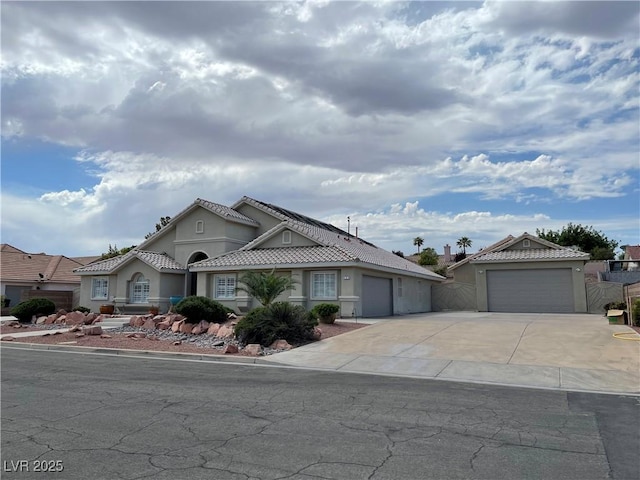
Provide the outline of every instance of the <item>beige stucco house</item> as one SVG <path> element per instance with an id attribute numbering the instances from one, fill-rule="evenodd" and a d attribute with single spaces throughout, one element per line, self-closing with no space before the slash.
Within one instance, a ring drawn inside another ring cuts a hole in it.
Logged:
<path id="1" fill-rule="evenodd" d="M 236 289 L 239 277 L 246 271 L 274 271 L 294 278 L 295 287 L 278 298 L 310 309 L 316 304 L 325 302 L 339 304 L 341 316 L 371 317 L 431 311 L 431 284 L 442 282 L 444 278 L 334 226 L 286 209 L 247 197 L 243 198 L 230 207 L 198 199 L 173 218 L 168 224 L 127 254 L 75 270 L 81 277 L 81 304 L 96 310 L 102 303 L 114 303 L 120 307 L 141 310 L 152 304 L 168 309 L 170 296 L 202 295 L 212 298 L 237 311 L 245 311 L 260 304 Z"/>
<path id="2" fill-rule="evenodd" d="M 589 254 L 555 244 L 525 232 L 519 237 L 509 236 L 449 267 L 454 277 L 454 281 L 475 286 L 476 306 L 478 311 L 551 313 L 568 313 L 587 312 L 587 300 L 585 284 L 585 264 L 589 259 Z"/>

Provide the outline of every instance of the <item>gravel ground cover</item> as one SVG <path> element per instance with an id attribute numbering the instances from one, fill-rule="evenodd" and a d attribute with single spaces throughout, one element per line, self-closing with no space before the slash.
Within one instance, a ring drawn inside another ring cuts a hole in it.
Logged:
<path id="1" fill-rule="evenodd" d="M 238 353 L 225 355 L 236 355 L 245 356 L 249 355 L 234 338 L 221 338 L 205 334 L 197 335 L 174 333 L 169 330 L 149 330 L 139 327 L 127 326 L 115 329 L 105 330 L 103 336 L 91 335 L 77 336 L 78 332 L 54 332 L 60 327 L 56 325 L 42 326 L 42 330 L 51 330 L 50 335 L 18 338 L 14 338 L 13 342 L 44 344 L 61 344 L 87 347 L 141 350 L 220 355 L 227 345 L 236 345 L 239 349 Z M 322 339 L 328 338 L 355 330 L 367 326 L 366 324 L 358 324 L 350 322 L 337 322 L 331 325 L 319 325 L 322 332 Z M 271 355 L 282 350 L 263 348 L 262 355 Z M 11 333 L 28 331 L 26 329 L 11 329 Z M 131 336 L 137 333 L 137 337 Z M 301 345 L 293 345 L 294 348 Z"/>

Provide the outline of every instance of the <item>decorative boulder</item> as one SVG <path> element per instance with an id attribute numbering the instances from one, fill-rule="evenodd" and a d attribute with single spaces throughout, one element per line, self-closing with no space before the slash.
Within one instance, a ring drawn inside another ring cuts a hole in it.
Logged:
<path id="1" fill-rule="evenodd" d="M 193 325 L 189 323 L 183 322 L 182 322 L 179 328 L 179 332 L 182 333 L 187 334 L 191 333 L 192 329 L 193 329 Z"/>
<path id="2" fill-rule="evenodd" d="M 223 350 L 222 349 L 223 354 L 233 354 L 238 353 L 239 350 L 237 346 L 235 345 L 229 344 L 225 346 Z"/>
<path id="3" fill-rule="evenodd" d="M 318 327 L 314 327 L 313 330 L 312 337 L 314 341 L 319 341 L 321 338 L 322 334 L 322 330 Z"/>
<path id="4" fill-rule="evenodd" d="M 161 322 L 159 322 L 156 326 L 156 328 L 160 330 L 167 330 L 171 328 L 171 323 L 168 321 L 170 320 L 165 320 Z"/>
<path id="5" fill-rule="evenodd" d="M 244 349 L 245 352 L 250 355 L 257 356 L 262 352 L 262 346 L 259 344 L 248 344 Z"/>
<path id="6" fill-rule="evenodd" d="M 192 329 L 190 333 L 194 335 L 199 335 L 204 332 L 203 331 L 200 325 L 201 324 L 196 324 Z"/>
<path id="7" fill-rule="evenodd" d="M 222 338 L 232 337 L 234 335 L 234 331 L 233 326 L 223 325 L 219 328 L 219 329 L 216 336 Z"/>
<path id="8" fill-rule="evenodd" d="M 70 312 L 65 315 L 65 323 L 68 325 L 84 324 L 85 318 L 85 317 L 84 313 L 80 312 Z"/>
<path id="9" fill-rule="evenodd" d="M 86 335 L 99 335 L 103 334 L 103 331 L 101 326 L 86 326 L 82 329 L 82 333 Z"/>
<path id="10" fill-rule="evenodd" d="M 278 350 L 289 350 L 293 348 L 285 339 L 278 339 L 271 344 L 269 348 L 271 349 Z"/>
<path id="11" fill-rule="evenodd" d="M 143 323 L 142 327 L 149 330 L 155 330 L 156 328 L 156 323 L 155 323 L 153 318 L 149 318 Z"/>
<path id="12" fill-rule="evenodd" d="M 215 323 L 211 323 L 206 333 L 209 335 L 217 336 L 217 334 L 220 328 L 220 324 Z"/>
<path id="13" fill-rule="evenodd" d="M 186 321 L 182 320 L 177 320 L 179 321 L 174 321 L 174 322 L 171 327 L 171 331 L 174 333 L 178 333 L 179 332 L 182 325 Z"/>

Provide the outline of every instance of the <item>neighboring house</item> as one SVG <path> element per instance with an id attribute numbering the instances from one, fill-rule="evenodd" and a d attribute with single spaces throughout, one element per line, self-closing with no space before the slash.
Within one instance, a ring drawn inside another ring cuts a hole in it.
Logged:
<path id="1" fill-rule="evenodd" d="M 82 261 L 88 261 L 97 257 L 84 257 L 80 259 L 74 259 L 59 255 L 48 255 L 44 253 L 28 253 L 7 244 L 0 244 L 0 258 L 1 268 L 0 275 L 1 293 L 10 300 L 10 305 L 14 306 L 36 290 L 50 292 L 72 292 L 80 287 L 80 277 L 73 270 L 83 265 Z M 66 305 L 69 309 L 72 305 Z M 42 296 L 52 296 L 43 294 Z M 71 303 L 70 299 L 67 303 Z"/>
<path id="2" fill-rule="evenodd" d="M 587 312 L 587 305 L 584 267 L 589 258 L 589 254 L 558 245 L 526 233 L 518 237 L 509 236 L 449 267 L 454 276 L 454 281 L 475 285 L 477 311 L 508 312 L 558 313 Z"/>
<path id="3" fill-rule="evenodd" d="M 167 310 L 170 296 L 202 295 L 212 298 L 237 311 L 245 311 L 259 304 L 237 289 L 239 277 L 246 271 L 275 271 L 282 275 L 290 275 L 295 281 L 294 289 L 285 293 L 279 298 L 309 309 L 318 303 L 328 302 L 340 305 L 342 316 L 380 316 L 431 311 L 431 285 L 443 281 L 442 277 L 331 225 L 292 211 L 244 196 L 240 201 L 229 207 L 199 199 L 172 218 L 168 224 L 127 254 L 79 268 L 75 272 L 82 277 L 81 302 L 94 310 L 107 301 L 131 309 L 143 309 L 154 303 Z"/>
<path id="4" fill-rule="evenodd" d="M 640 246 L 633 246 L 627 245 L 622 247 L 624 251 L 624 256 L 622 260 L 609 260 L 605 261 L 605 271 L 599 274 L 599 279 L 604 281 L 620 283 L 627 285 L 640 282 Z"/>

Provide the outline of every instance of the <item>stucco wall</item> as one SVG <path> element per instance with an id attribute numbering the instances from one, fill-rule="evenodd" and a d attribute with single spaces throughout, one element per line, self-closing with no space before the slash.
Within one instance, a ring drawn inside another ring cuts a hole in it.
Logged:
<path id="1" fill-rule="evenodd" d="M 261 244 L 260 243 L 260 248 L 278 248 L 287 247 L 308 246 L 312 246 L 317 245 L 317 243 L 295 232 L 289 230 L 291 237 L 291 242 L 287 244 L 283 243 L 283 232 L 279 233 Z"/>
<path id="2" fill-rule="evenodd" d="M 266 213 L 250 205 L 246 204 L 241 204 L 236 210 L 248 217 L 258 221 L 260 225 L 257 230 L 257 234 L 256 237 L 264 233 L 278 224 L 282 222 L 281 221 Z"/>
<path id="3" fill-rule="evenodd" d="M 455 282 L 466 283 L 475 285 L 476 281 L 476 275 L 474 265 L 467 263 L 462 265 L 454 270 L 453 269 Z"/>

